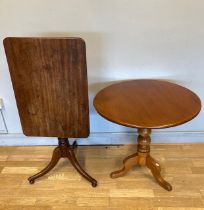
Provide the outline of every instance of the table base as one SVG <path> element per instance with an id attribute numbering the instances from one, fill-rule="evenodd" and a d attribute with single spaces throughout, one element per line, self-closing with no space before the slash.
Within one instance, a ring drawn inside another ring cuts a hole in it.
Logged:
<path id="1" fill-rule="evenodd" d="M 155 159 L 150 156 L 150 144 L 151 140 L 150 136 L 151 132 L 151 129 L 138 129 L 139 136 L 138 137 L 138 142 L 137 153 L 135 153 L 131 155 L 124 159 L 123 163 L 123 167 L 121 170 L 115 171 L 110 174 L 111 178 L 117 178 L 125 175 L 132 167 L 137 165 L 141 166 L 145 166 L 150 169 L 154 177 L 160 186 L 161 186 L 168 191 L 172 191 L 172 186 L 167 182 L 163 179 L 160 173 L 161 172 L 161 168 L 159 164 Z"/>
<path id="2" fill-rule="evenodd" d="M 66 138 L 58 138 L 58 145 L 53 152 L 53 155 L 51 160 L 49 164 L 43 170 L 36 174 L 28 178 L 30 184 L 34 184 L 35 180 L 40 177 L 46 174 L 55 167 L 60 158 L 68 158 L 70 162 L 73 166 L 78 172 L 80 174 L 87 180 L 90 182 L 91 182 L 92 186 L 95 187 L 97 186 L 97 181 L 93 178 L 87 173 L 85 172 L 79 164 L 76 158 L 74 152 L 75 147 L 76 149 L 76 143 L 75 141 L 74 145 L 70 145 L 68 139 Z"/>

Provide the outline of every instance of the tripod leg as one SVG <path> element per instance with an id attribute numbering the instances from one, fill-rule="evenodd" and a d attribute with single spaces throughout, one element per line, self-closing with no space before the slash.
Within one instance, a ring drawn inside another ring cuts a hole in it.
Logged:
<path id="1" fill-rule="evenodd" d="M 72 148 L 70 148 L 69 150 L 68 148 L 67 155 L 67 156 L 74 168 L 86 179 L 90 182 L 91 182 L 93 187 L 96 187 L 97 185 L 97 181 L 93 178 L 87 173 L 85 172 L 79 164 L 75 156 L 74 152 Z"/>
<path id="2" fill-rule="evenodd" d="M 120 177 L 124 175 L 134 166 L 138 164 L 138 154 L 136 153 L 134 154 L 129 156 L 123 160 L 123 168 L 117 171 L 112 172 L 110 175 L 111 178 L 116 178 Z"/>
<path id="3" fill-rule="evenodd" d="M 161 177 L 163 176 L 161 176 L 159 168 L 155 165 L 154 159 L 153 159 L 149 156 L 148 158 L 147 156 L 146 165 L 151 171 L 154 177 L 161 187 L 162 187 L 168 191 L 171 191 L 172 190 L 172 186 Z"/>
<path id="4" fill-rule="evenodd" d="M 151 156 L 147 157 L 149 158 L 151 163 L 156 167 L 157 167 L 158 170 L 161 171 L 161 167 L 159 163 L 153 158 Z"/>
<path id="5" fill-rule="evenodd" d="M 28 178 L 29 183 L 32 184 L 36 181 L 34 180 L 46 174 L 55 167 L 55 166 L 61 157 L 61 152 L 59 147 L 56 147 L 53 152 L 52 158 L 50 162 L 43 170 L 36 174 Z"/>

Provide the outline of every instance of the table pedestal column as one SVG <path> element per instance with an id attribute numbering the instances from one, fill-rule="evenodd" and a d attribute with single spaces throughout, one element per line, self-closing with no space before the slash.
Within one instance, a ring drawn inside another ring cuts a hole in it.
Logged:
<path id="1" fill-rule="evenodd" d="M 173 190 L 172 189 L 172 186 L 162 178 L 161 173 L 160 175 L 161 168 L 158 162 L 150 156 L 150 144 L 151 140 L 150 136 L 151 132 L 151 129 L 138 129 L 139 137 L 138 135 L 138 140 L 137 153 L 135 153 L 131 155 L 124 159 L 123 164 L 123 168 L 120 170 L 113 172 L 110 174 L 111 178 L 115 178 L 123 176 L 134 166 L 138 165 L 140 166 L 144 166 L 148 167 L 151 171 L 154 177 L 159 184 L 161 186 L 165 189 L 169 191 Z"/>

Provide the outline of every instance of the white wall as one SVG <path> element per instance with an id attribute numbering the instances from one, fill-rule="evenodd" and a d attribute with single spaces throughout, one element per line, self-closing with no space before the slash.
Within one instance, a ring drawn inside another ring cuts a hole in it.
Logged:
<path id="1" fill-rule="evenodd" d="M 5 37 L 10 36 L 79 36 L 86 40 L 87 48 L 88 72 L 90 97 L 92 99 L 96 92 L 106 85 L 113 81 L 136 78 L 154 78 L 170 80 L 185 86 L 193 90 L 204 100 L 204 29 L 203 25 L 204 15 L 204 0 L 28 0 L 0 0 L 0 95 L 4 100 L 5 107 L 4 114 L 9 133 L 22 133 L 21 128 L 5 57 L 2 42 Z M 91 132 L 124 132 L 133 130 L 110 123 L 97 115 L 92 106 L 91 101 Z M 202 109 L 199 117 L 184 125 L 169 129 L 171 131 L 204 131 L 204 113 Z"/>

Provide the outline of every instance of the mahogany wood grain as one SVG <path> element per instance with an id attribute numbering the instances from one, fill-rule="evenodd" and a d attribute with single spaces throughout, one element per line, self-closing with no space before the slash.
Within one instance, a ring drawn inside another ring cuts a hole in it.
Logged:
<path id="1" fill-rule="evenodd" d="M 87 78 L 86 55 L 85 42 L 79 38 L 11 38 L 13 37 L 4 39 L 4 45 L 14 90 L 22 126 L 24 134 L 28 136 L 35 136 L 58 137 L 64 138 L 73 137 L 87 137 L 89 134 L 89 115 Z"/>
<path id="2" fill-rule="evenodd" d="M 105 118 L 113 122 L 130 127 L 141 128 L 165 128 L 174 126 L 182 124 L 192 119 L 199 113 L 201 108 L 201 104 L 200 100 L 197 95 L 188 89 L 178 85 L 169 82 L 156 80 L 132 80 L 114 84 L 105 88 L 99 92 L 96 96 L 94 100 L 94 105 L 99 114 Z"/>
<path id="3" fill-rule="evenodd" d="M 76 159 L 73 148 L 69 143 L 68 137 L 76 138 L 81 137 L 87 137 L 89 134 L 89 120 L 88 91 L 85 42 L 79 38 L 17 38 L 13 37 L 4 39 L 4 44 L 15 95 L 24 134 L 28 136 L 35 136 L 58 137 L 59 141 L 59 145 L 54 150 L 50 163 L 42 170 L 28 179 L 32 185 L 36 179 L 46 174 L 54 168 L 60 158 L 68 158 L 73 167 L 86 179 L 91 182 L 93 187 L 96 187 L 97 181 L 84 171 Z"/>

